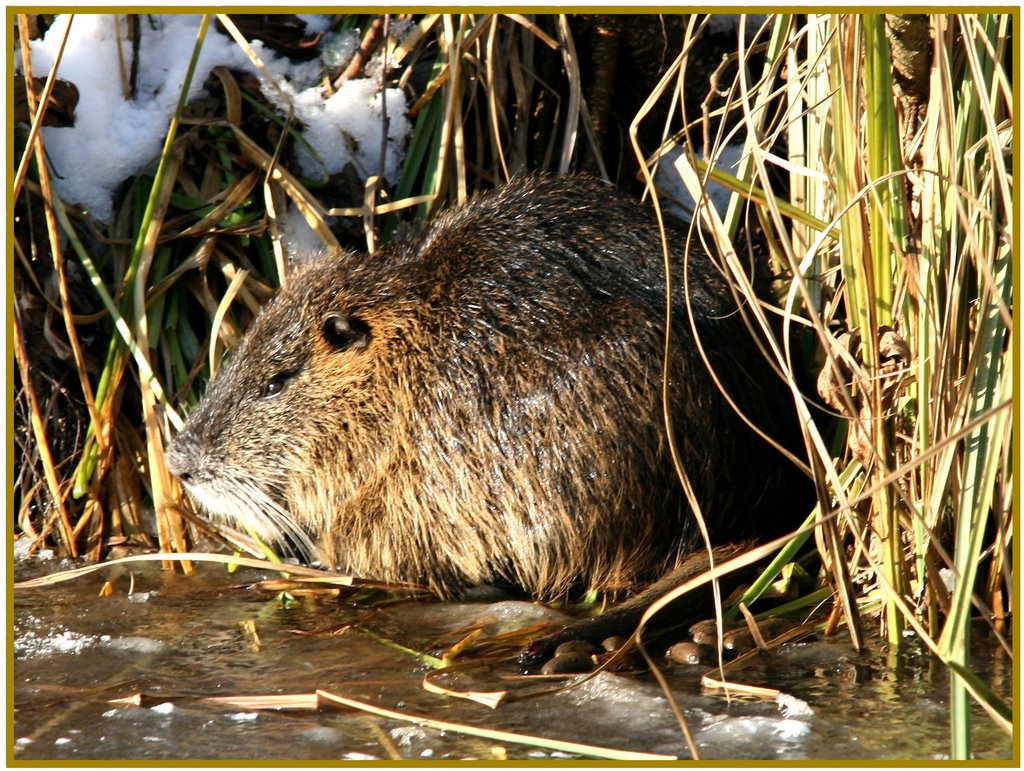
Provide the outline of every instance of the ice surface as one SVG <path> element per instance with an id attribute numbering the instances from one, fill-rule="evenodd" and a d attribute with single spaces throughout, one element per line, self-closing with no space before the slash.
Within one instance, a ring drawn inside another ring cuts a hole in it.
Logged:
<path id="1" fill-rule="evenodd" d="M 754 716 L 734 717 L 720 716 L 710 722 L 696 737 L 699 745 L 704 749 L 706 757 L 719 757 L 732 755 L 738 748 L 750 748 L 754 753 L 767 752 L 760 757 L 769 758 L 786 754 L 811 732 L 807 722 L 791 718 L 779 718 L 764 716 Z"/>
<path id="2" fill-rule="evenodd" d="M 814 714 L 813 710 L 808 703 L 798 698 L 788 694 L 782 693 L 776 697 L 776 701 L 783 715 L 788 718 L 794 718 L 809 717 Z"/>
<path id="3" fill-rule="evenodd" d="M 79 654 L 87 647 L 96 643 L 96 638 L 90 635 L 85 635 L 56 626 L 42 634 L 29 630 L 16 637 L 14 644 L 14 652 L 17 657 L 44 656 L 58 654 Z"/>
<path id="4" fill-rule="evenodd" d="M 33 551 L 32 550 L 37 540 L 26 536 L 22 537 L 16 537 L 14 541 L 13 558 L 15 562 L 20 562 L 28 559 L 33 558 L 39 561 L 44 561 L 54 559 L 56 553 L 51 549 L 44 548 Z"/>
<path id="5" fill-rule="evenodd" d="M 628 715 L 633 719 L 657 719 L 665 714 L 667 702 L 659 686 L 653 683 L 644 683 L 631 678 L 604 671 L 583 683 L 578 687 L 567 692 L 578 706 L 585 706 L 592 718 L 605 710 L 611 716 Z"/>
<path id="6" fill-rule="evenodd" d="M 155 654 L 165 651 L 168 647 L 166 643 L 160 640 L 140 636 L 112 637 L 105 635 L 100 638 L 102 644 L 106 647 L 117 650 L 147 655 Z"/>
<path id="7" fill-rule="evenodd" d="M 403 609 L 402 616 L 404 623 L 422 630 L 424 634 L 436 635 L 443 632 L 481 625 L 487 637 L 546 623 L 554 624 L 563 623 L 569 618 L 565 614 L 539 603 L 516 600 L 505 600 L 489 604 L 473 603 L 411 604 Z"/>

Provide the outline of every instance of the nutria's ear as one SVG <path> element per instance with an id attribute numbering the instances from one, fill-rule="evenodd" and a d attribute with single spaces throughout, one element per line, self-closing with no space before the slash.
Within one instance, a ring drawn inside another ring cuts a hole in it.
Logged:
<path id="1" fill-rule="evenodd" d="M 340 351 L 365 349 L 369 345 L 371 334 L 369 324 L 357 317 L 331 312 L 324 315 L 322 325 L 323 335 L 328 344 Z"/>

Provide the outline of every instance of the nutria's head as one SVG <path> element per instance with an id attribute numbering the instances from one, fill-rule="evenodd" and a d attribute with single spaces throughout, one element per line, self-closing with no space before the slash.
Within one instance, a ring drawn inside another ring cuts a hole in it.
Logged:
<path id="1" fill-rule="evenodd" d="M 340 272 L 350 255 L 326 254 L 311 260 L 262 310 L 213 381 L 201 403 L 171 445 L 167 455 L 168 467 L 206 510 L 243 524 L 271 543 L 284 537 L 309 559 L 317 554 L 309 533 L 318 513 L 294 510 L 295 483 L 315 472 L 318 462 L 334 467 L 355 481 L 374 440 L 368 429 L 388 419 L 387 396 L 372 385 L 389 340 L 396 332 L 395 314 L 365 304 L 365 298 L 353 299 Z M 345 442 L 345 434 L 355 428 L 363 433 L 356 443 Z M 346 271 L 350 278 L 359 272 L 350 266 Z"/>

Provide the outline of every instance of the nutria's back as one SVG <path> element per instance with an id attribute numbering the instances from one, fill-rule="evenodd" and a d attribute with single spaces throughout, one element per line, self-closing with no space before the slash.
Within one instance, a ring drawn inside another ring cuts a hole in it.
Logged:
<path id="1" fill-rule="evenodd" d="M 651 216 L 594 179 L 521 180 L 442 216 L 420 234 L 393 242 L 373 255 L 332 254 L 311 260 L 261 312 L 172 446 L 167 461 L 195 498 L 211 512 L 245 522 L 273 541 L 283 536 L 313 555 L 370 578 L 427 582 L 445 594 L 475 583 L 512 579 L 536 595 L 551 595 L 569 587 L 618 587 L 654 577 L 695 544 L 697 530 L 676 478 L 663 425 L 661 394 L 665 302 L 660 241 Z M 783 457 L 754 436 L 717 393 L 694 342 L 679 276 L 673 320 L 672 414 L 683 459 L 713 531 L 733 537 L 781 527 L 772 498 L 793 473 Z M 689 302 L 704 349 L 737 402 L 776 431 L 788 412 L 786 393 L 753 345 L 720 274 L 705 256 L 689 254 Z"/>

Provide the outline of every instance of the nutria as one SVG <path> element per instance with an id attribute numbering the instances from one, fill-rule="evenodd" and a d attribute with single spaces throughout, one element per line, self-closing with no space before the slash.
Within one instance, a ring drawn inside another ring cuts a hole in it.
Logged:
<path id="1" fill-rule="evenodd" d="M 701 539 L 670 458 L 662 405 L 665 294 L 661 243 L 653 214 L 593 178 L 522 179 L 443 214 L 421 232 L 395 239 L 373 255 L 329 254 L 309 259 L 258 315 L 169 449 L 168 466 L 203 507 L 329 564 L 378 580 L 423 582 L 447 598 L 477 584 L 514 583 L 536 597 L 551 597 L 572 588 L 624 589 L 655 579 L 694 550 Z M 691 248 L 683 281 L 682 232 L 669 231 L 678 273 L 673 296 L 671 410 L 679 450 L 714 537 L 726 541 L 789 528 L 793 465 L 751 431 L 720 394 L 693 339 L 696 333 L 721 382 L 740 408 L 776 435 L 787 430 L 789 396 L 753 341 L 721 272 L 704 253 Z"/>

